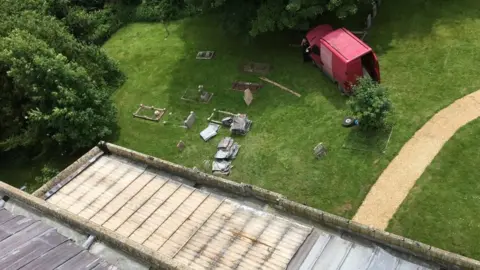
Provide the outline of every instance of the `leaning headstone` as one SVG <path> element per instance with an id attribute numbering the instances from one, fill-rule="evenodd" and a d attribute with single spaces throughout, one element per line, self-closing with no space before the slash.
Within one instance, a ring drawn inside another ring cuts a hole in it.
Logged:
<path id="1" fill-rule="evenodd" d="M 314 154 L 317 159 L 321 159 L 322 157 L 326 156 L 327 152 L 327 150 L 323 143 L 319 143 L 313 150 L 314 150 Z"/>
<path id="2" fill-rule="evenodd" d="M 247 88 L 244 92 L 244 100 L 248 107 L 252 102 L 253 100 L 253 95 L 251 91 Z"/>
<path id="3" fill-rule="evenodd" d="M 184 122 L 184 126 L 189 129 L 192 128 L 193 125 L 196 119 L 196 116 L 194 112 L 192 110 L 187 118 Z"/>

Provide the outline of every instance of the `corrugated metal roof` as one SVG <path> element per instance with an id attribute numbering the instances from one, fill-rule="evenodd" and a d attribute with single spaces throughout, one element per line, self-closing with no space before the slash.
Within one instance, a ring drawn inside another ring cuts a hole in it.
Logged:
<path id="1" fill-rule="evenodd" d="M 132 163 L 114 156 L 104 156 L 82 172 L 47 200 L 47 201 L 131 239 L 150 249 L 161 253 L 189 266 L 199 269 L 284 269 L 312 230 L 312 228 L 278 216 L 246 206 L 224 197 L 201 190 L 147 170 L 144 165 Z"/>
<path id="2" fill-rule="evenodd" d="M 323 232 L 317 232 L 313 237 L 315 239 L 311 248 L 306 249 L 307 255 L 297 264 L 298 268 L 291 268 L 289 269 L 310 270 L 351 270 L 355 269 L 372 270 L 384 270 L 388 269 L 397 270 L 420 270 L 435 269 L 418 262 L 413 262 L 397 253 L 367 242 L 365 243 L 346 237 L 344 238 L 340 236 Z"/>
<path id="3" fill-rule="evenodd" d="M 109 269 L 113 270 L 118 268 L 109 264 L 105 261 L 93 255 L 86 250 L 76 245 L 73 241 L 58 233 L 57 230 L 40 221 L 23 216 L 13 214 L 5 209 L 0 208 L 0 265 L 3 270 L 12 269 L 38 269 L 43 270 L 56 269 L 60 270 L 69 269 Z"/>
<path id="4" fill-rule="evenodd" d="M 322 39 L 338 52 L 342 56 L 348 61 L 352 60 L 361 56 L 371 51 L 371 48 L 362 41 L 357 38 L 351 33 L 347 30 L 343 28 L 340 28 L 329 33 L 322 38 Z"/>

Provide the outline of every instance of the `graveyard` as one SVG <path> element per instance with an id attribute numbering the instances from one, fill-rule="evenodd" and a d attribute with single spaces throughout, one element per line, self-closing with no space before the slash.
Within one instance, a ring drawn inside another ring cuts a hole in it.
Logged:
<path id="1" fill-rule="evenodd" d="M 302 37 L 291 33 L 262 35 L 248 42 L 243 39 L 225 36 L 213 17 L 190 18 L 168 24 L 170 34 L 167 38 L 162 24 L 132 24 L 120 30 L 103 46 L 108 54 L 119 62 L 121 69 L 127 74 L 128 80 L 113 96 L 118 107 L 119 131 L 115 143 L 161 158 L 211 173 L 211 163 L 222 139 L 231 136 L 230 128 L 219 125 L 216 136 L 205 142 L 199 134 L 210 125 L 208 119 L 216 109 L 237 114 L 246 114 L 253 123 L 247 135 L 234 137 L 235 142 L 241 147 L 231 165 L 229 179 L 257 185 L 283 194 L 290 199 L 351 219 L 378 177 L 404 145 L 431 116 L 454 101 L 480 88 L 480 80 L 475 69 L 478 57 L 480 23 L 477 18 L 476 1 L 464 1 L 464 5 L 445 3 L 438 5 L 430 1 L 419 3 L 412 1 L 407 5 L 392 3 L 384 4 L 366 38 L 367 42 L 377 53 L 382 71 L 382 84 L 386 86 L 395 108 L 395 124 L 393 132 L 366 136 L 353 130 L 342 127 L 342 120 L 350 114 L 346 103 L 347 97 L 340 95 L 335 86 L 317 69 L 310 64 L 303 64 L 299 49 L 288 44 L 299 43 Z M 416 211 L 415 204 L 408 203 L 402 205 L 394 226 L 388 229 L 428 243 L 478 258 L 478 254 L 467 250 L 475 250 L 475 243 L 453 248 L 448 238 L 431 238 L 429 230 L 404 229 L 399 224 L 420 222 L 422 218 L 409 215 L 409 211 Z M 132 117 L 141 104 L 166 109 L 159 121 L 151 121 Z M 472 173 L 469 165 L 459 162 L 454 165 L 459 173 L 447 176 L 456 179 L 448 184 L 468 185 L 461 181 L 464 175 Z M 412 201 L 423 192 L 430 193 L 428 185 L 422 185 L 407 201 Z M 261 73 L 252 73 L 254 67 L 251 63 L 269 64 L 269 70 L 261 69 Z M 181 127 L 192 111 L 196 119 L 188 129 Z M 321 143 L 327 149 L 318 159 L 313 149 Z M 260 78 L 261 76 L 298 94 L 298 96 Z M 459 219 L 447 220 L 459 228 L 464 226 Z M 424 228 L 428 228 L 441 217 L 425 221 Z M 469 227 L 461 236 L 467 239 L 474 228 Z M 246 104 L 245 89 L 252 93 Z M 432 204 L 440 209 L 444 199 Z M 214 51 L 210 53 L 198 55 L 199 51 Z M 409 21 L 401 20 L 406 16 L 412 17 Z M 202 91 L 210 93 L 202 96 Z"/>

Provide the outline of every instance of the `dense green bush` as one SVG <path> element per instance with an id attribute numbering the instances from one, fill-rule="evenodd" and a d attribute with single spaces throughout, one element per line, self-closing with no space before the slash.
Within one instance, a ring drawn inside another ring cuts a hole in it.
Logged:
<path id="1" fill-rule="evenodd" d="M 79 7 L 73 7 L 68 12 L 65 18 L 63 19 L 68 27 L 70 32 L 77 38 L 87 43 L 102 44 L 125 23 L 120 20 L 115 10 L 109 7 L 102 9 L 88 12 L 86 9 Z"/>
<path id="2" fill-rule="evenodd" d="M 135 16 L 134 20 L 137 21 L 147 22 L 162 21 L 167 21 L 178 18 L 183 12 L 185 8 L 185 3 L 181 0 L 146 0 L 136 8 Z"/>
<path id="3" fill-rule="evenodd" d="M 41 147 L 42 153 L 51 147 L 60 147 L 65 150 L 72 150 L 89 147 L 101 139 L 111 134 L 115 124 L 115 109 L 109 95 L 124 79 L 116 64 L 96 46 L 87 45 L 70 34 L 64 24 L 56 18 L 46 14 L 48 7 L 32 5 L 28 6 L 22 5 L 15 11 L 16 0 L 4 0 L 0 5 L 0 15 L 5 19 L 0 22 L 0 83 L 2 87 L 0 93 L 0 150 Z"/>
<path id="4" fill-rule="evenodd" d="M 354 95 L 349 99 L 348 104 L 354 115 L 359 121 L 361 129 L 373 130 L 383 128 L 387 123 L 389 116 L 391 116 L 392 104 L 388 97 L 386 89 L 378 83 L 367 77 L 358 78 L 357 84 L 353 88 Z"/>

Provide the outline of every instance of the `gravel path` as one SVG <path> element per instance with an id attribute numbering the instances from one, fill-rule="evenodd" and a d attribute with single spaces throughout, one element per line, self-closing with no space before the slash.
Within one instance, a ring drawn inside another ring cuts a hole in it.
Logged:
<path id="1" fill-rule="evenodd" d="M 389 221 L 393 216 L 417 180 L 441 149 L 444 144 L 448 141 L 459 128 L 480 116 L 480 90 L 477 91 L 460 99 L 459 99 L 433 116 L 403 147 L 397 155 L 379 177 L 377 181 L 372 187 L 353 219 L 354 221 L 375 227 L 379 229 L 385 229 Z"/>

